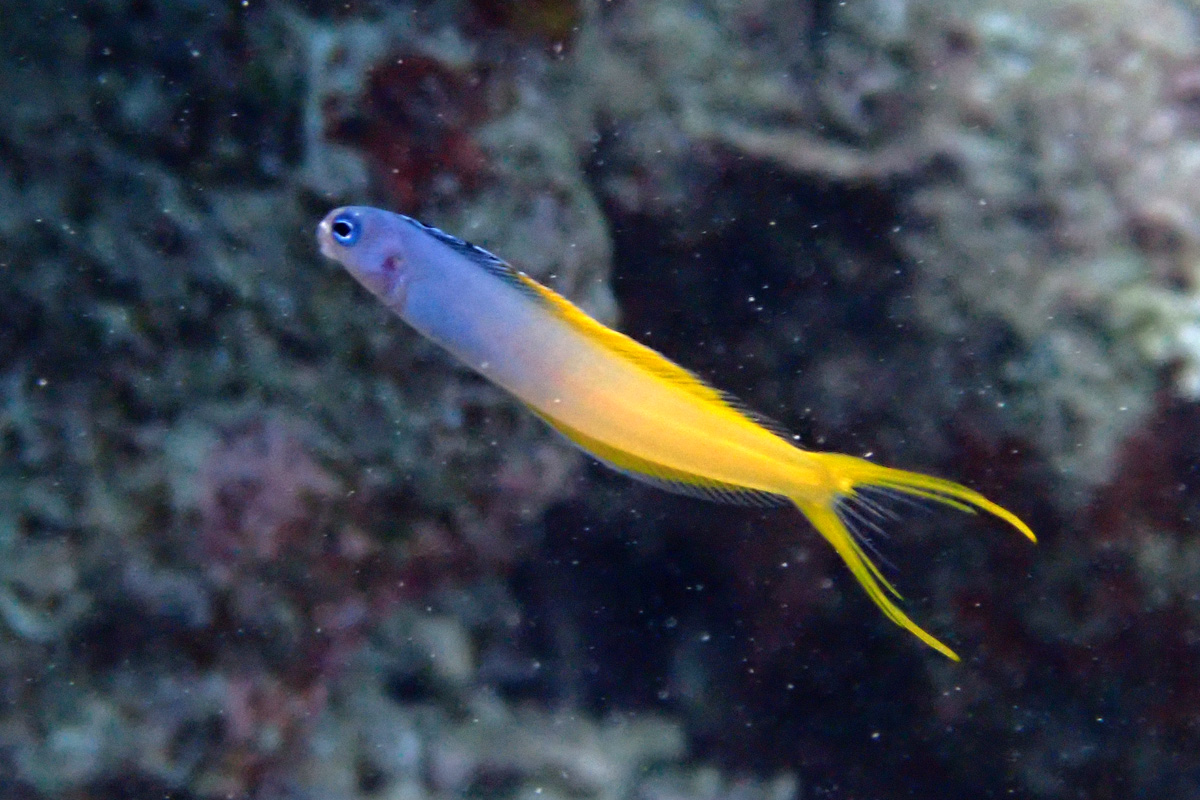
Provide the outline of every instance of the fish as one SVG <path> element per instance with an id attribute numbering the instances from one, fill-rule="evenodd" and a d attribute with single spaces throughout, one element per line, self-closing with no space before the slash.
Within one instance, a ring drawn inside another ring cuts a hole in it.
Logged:
<path id="1" fill-rule="evenodd" d="M 932 501 L 966 513 L 988 512 L 1036 543 L 1034 531 L 1013 513 L 966 486 L 934 476 L 887 467 L 856 456 L 803 449 L 791 437 L 735 399 L 649 347 L 597 321 L 566 298 L 486 250 L 408 216 L 369 206 L 334 208 L 317 226 L 320 253 L 342 265 L 359 283 L 410 326 L 511 395 L 576 446 L 611 468 L 665 490 L 722 502 L 753 505 L 794 505 L 830 544 L 883 615 L 952 661 L 960 656 L 911 619 L 898 604 L 903 598 L 869 555 L 869 532 L 894 515 L 895 500 Z"/>

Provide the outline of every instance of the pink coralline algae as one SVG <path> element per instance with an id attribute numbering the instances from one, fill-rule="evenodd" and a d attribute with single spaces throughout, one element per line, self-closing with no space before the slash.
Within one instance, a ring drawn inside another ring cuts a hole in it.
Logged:
<path id="1" fill-rule="evenodd" d="M 269 417 L 252 421 L 226 436 L 207 457 L 200 472 L 199 508 L 202 520 L 201 538 L 214 562 L 266 562 L 281 557 L 296 538 L 312 534 L 310 518 L 313 503 L 329 500 L 337 495 L 340 484 L 330 473 L 320 466 L 304 447 L 297 425 Z"/>

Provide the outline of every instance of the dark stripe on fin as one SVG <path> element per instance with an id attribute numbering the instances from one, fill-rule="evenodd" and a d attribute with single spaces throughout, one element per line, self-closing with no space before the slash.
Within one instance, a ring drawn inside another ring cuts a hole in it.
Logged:
<path id="1" fill-rule="evenodd" d="M 499 257 L 487 250 L 450 234 L 438 228 L 428 225 L 410 217 L 400 215 L 402 218 L 433 237 L 470 261 L 518 290 L 523 294 L 535 300 L 542 301 L 541 295 L 530 287 L 526 281 L 533 281 L 527 276 Z"/>
<path id="2" fill-rule="evenodd" d="M 729 504 L 762 507 L 773 507 L 786 505 L 790 502 L 788 498 L 710 479 L 643 459 L 607 445 L 572 428 L 531 407 L 532 412 L 575 445 L 603 464 L 634 479 L 673 493 Z"/>

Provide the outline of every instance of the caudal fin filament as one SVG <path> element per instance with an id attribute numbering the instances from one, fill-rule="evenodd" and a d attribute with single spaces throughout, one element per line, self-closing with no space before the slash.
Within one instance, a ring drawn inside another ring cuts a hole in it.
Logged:
<path id="1" fill-rule="evenodd" d="M 855 506 L 885 517 L 889 511 L 862 493 L 861 489 L 877 489 L 892 495 L 913 497 L 942 504 L 971 514 L 980 509 L 1007 522 L 1032 541 L 1036 542 L 1036 537 L 1028 526 L 1012 513 L 975 491 L 954 482 L 922 474 L 884 467 L 856 457 L 829 453 L 816 454 L 827 468 L 832 479 L 827 498 L 814 498 L 811 493 L 793 498 L 795 504 L 836 551 L 872 600 L 890 620 L 906 629 L 926 644 L 954 661 L 960 660 L 956 653 L 915 623 L 893 600 L 902 598 L 865 551 L 862 542 L 853 534 L 853 525 L 864 523 L 863 515 Z"/>

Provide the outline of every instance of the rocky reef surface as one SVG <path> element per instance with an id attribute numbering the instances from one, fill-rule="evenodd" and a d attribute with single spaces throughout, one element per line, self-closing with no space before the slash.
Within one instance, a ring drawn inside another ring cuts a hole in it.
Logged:
<path id="1" fill-rule="evenodd" d="M 1188 0 L 864 0 L 848 3 L 779 0 L 303 2 L 108 0 L 0 8 L 0 451 L 0 798 L 597 798 L 601 800 L 797 800 L 815 797 L 1200 797 L 1200 644 L 1200 451 L 1200 5 Z M 882 621 L 795 513 L 718 507 L 663 494 L 592 466 L 514 403 L 403 327 L 314 251 L 314 221 L 343 201 L 395 207 L 491 249 L 795 431 L 804 446 L 852 453 L 969 482 L 1026 518 L 1043 539 L 1036 551 L 976 520 L 914 510 L 879 543 L 915 615 L 967 657 L 952 666 Z"/>

